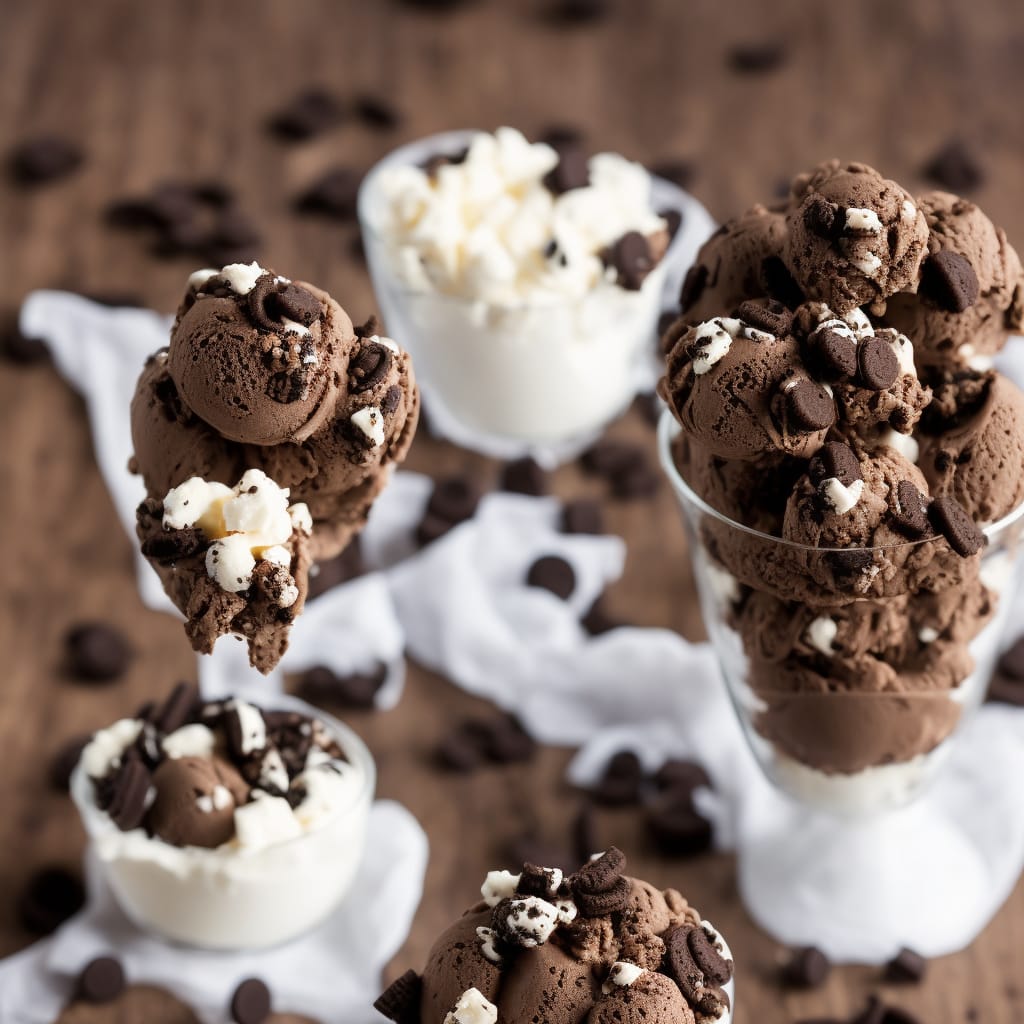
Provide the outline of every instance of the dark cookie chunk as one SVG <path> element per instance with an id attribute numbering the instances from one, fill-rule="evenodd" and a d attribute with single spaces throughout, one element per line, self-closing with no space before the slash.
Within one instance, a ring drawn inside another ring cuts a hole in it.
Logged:
<path id="1" fill-rule="evenodd" d="M 586 450 L 580 458 L 581 466 L 586 472 L 603 477 L 611 481 L 618 476 L 628 473 L 636 463 L 646 462 L 646 452 L 640 445 L 611 438 L 603 438 Z"/>
<path id="2" fill-rule="evenodd" d="M 292 282 L 281 284 L 276 296 L 276 308 L 279 314 L 308 328 L 319 319 L 322 309 L 320 300 L 310 291 Z"/>
<path id="3" fill-rule="evenodd" d="M 626 857 L 617 847 L 611 846 L 600 857 L 587 863 L 572 876 L 572 884 L 575 892 L 599 893 L 609 891 L 616 883 L 625 869 Z"/>
<path id="4" fill-rule="evenodd" d="M 158 731 L 165 735 L 175 731 L 194 719 L 200 701 L 198 687 L 195 683 L 183 681 L 177 683 L 163 703 L 152 714 L 152 721 Z"/>
<path id="5" fill-rule="evenodd" d="M 600 535 L 604 533 L 604 526 L 602 509 L 600 504 L 597 500 L 585 498 L 570 500 L 562 507 L 561 522 L 561 530 L 568 534 Z"/>
<path id="6" fill-rule="evenodd" d="M 81 909 L 85 902 L 85 892 L 81 881 L 77 876 L 60 867 L 48 867 L 40 870 L 30 877 L 17 899 L 17 913 L 20 924 L 28 932 L 35 935 L 48 935 Z"/>
<path id="7" fill-rule="evenodd" d="M 827 442 L 811 460 L 808 466 L 808 474 L 811 481 L 815 486 L 819 486 L 827 479 L 834 478 L 839 480 L 845 487 L 862 478 L 859 460 L 851 447 L 843 442 Z"/>
<path id="8" fill-rule="evenodd" d="M 789 987 L 803 989 L 813 989 L 822 985 L 831 971 L 831 963 L 827 956 L 816 947 L 810 946 L 795 950 L 782 969 L 780 977 L 783 984 Z"/>
<path id="9" fill-rule="evenodd" d="M 92 739 L 92 733 L 80 736 L 74 737 L 63 744 L 57 751 L 50 764 L 49 779 L 52 786 L 55 790 L 66 793 L 69 791 L 71 777 L 79 762 L 84 749 Z"/>
<path id="10" fill-rule="evenodd" d="M 698 263 L 690 267 L 685 276 L 680 295 L 681 313 L 685 315 L 689 309 L 699 301 L 707 285 L 709 277 L 709 270 L 704 264 Z"/>
<path id="11" fill-rule="evenodd" d="M 340 220 L 350 220 L 355 216 L 358 191 L 362 176 L 359 172 L 349 167 L 338 166 L 329 169 L 297 196 L 294 202 L 295 209 L 301 213 L 316 214 Z"/>
<path id="12" fill-rule="evenodd" d="M 857 343 L 853 338 L 827 327 L 823 327 L 814 331 L 808 338 L 807 345 L 812 366 L 820 375 L 830 381 L 837 381 L 854 376 L 857 371 L 858 363 Z"/>
<path id="13" fill-rule="evenodd" d="M 100 622 L 86 622 L 71 628 L 65 636 L 65 648 L 69 671 L 76 679 L 93 682 L 108 682 L 118 678 L 124 674 L 133 656 L 133 652 L 123 633 L 115 627 Z"/>
<path id="14" fill-rule="evenodd" d="M 619 876 L 609 889 L 599 892 L 589 892 L 577 890 L 575 894 L 575 902 L 581 916 L 585 918 L 602 917 L 622 911 L 628 905 L 632 890 L 630 880 L 623 876 Z"/>
<path id="15" fill-rule="evenodd" d="M 354 326 L 354 333 L 358 338 L 363 339 L 371 338 L 383 334 L 383 327 L 379 317 L 375 314 L 371 314 L 363 324 Z"/>
<path id="16" fill-rule="evenodd" d="M 152 778 L 149 770 L 138 755 L 126 757 L 114 778 L 107 812 L 116 825 L 123 831 L 130 831 L 141 826 L 147 810 L 147 800 L 151 786 Z"/>
<path id="17" fill-rule="evenodd" d="M 343 108 L 333 95 L 323 89 L 312 88 L 299 93 L 283 108 L 269 119 L 268 127 L 272 133 L 283 139 L 297 141 L 309 139 L 325 131 L 340 121 L 343 116 Z"/>
<path id="18" fill-rule="evenodd" d="M 271 727 L 267 716 L 257 708 L 253 708 L 262 720 L 264 737 L 247 734 L 243 724 L 243 712 L 236 706 L 230 706 L 224 709 L 221 721 L 230 754 L 235 761 L 240 763 L 261 752 L 265 745 L 265 736 Z M 255 744 L 258 739 L 263 739 L 264 741 L 258 748 Z"/>
<path id="19" fill-rule="evenodd" d="M 827 555 L 828 563 L 839 577 L 850 577 L 861 573 L 873 563 L 873 556 L 871 550 L 851 548 L 846 550 L 831 552 Z"/>
<path id="20" fill-rule="evenodd" d="M 649 242 L 646 236 L 636 231 L 630 231 L 617 240 L 605 254 L 605 263 L 615 269 L 617 276 L 617 283 L 626 290 L 639 290 L 644 281 L 655 265 Z"/>
<path id="21" fill-rule="evenodd" d="M 968 192 L 977 188 L 984 182 L 985 174 L 970 149 L 960 140 L 954 139 L 947 143 L 928 160 L 923 169 L 924 175 L 944 189 L 956 193 Z"/>
<path id="22" fill-rule="evenodd" d="M 716 939 L 704 927 L 695 927 L 689 932 L 687 939 L 690 951 L 696 965 L 703 973 L 707 982 L 717 985 L 723 985 L 729 981 L 733 973 L 733 963 L 725 958 L 716 944 Z"/>
<path id="23" fill-rule="evenodd" d="M 144 556 L 163 565 L 171 565 L 180 560 L 197 554 L 207 546 L 207 542 L 201 531 L 192 526 L 177 530 L 165 529 L 161 532 L 150 535 L 141 543 L 141 549 Z"/>
<path id="24" fill-rule="evenodd" d="M 10 157 L 10 166 L 13 177 L 19 183 L 26 186 L 45 184 L 68 176 L 82 164 L 84 157 L 81 147 L 69 140 L 58 136 L 40 136 L 21 143 L 12 150 Z"/>
<path id="25" fill-rule="evenodd" d="M 422 994 L 422 980 L 414 970 L 408 970 L 385 990 L 374 1003 L 374 1008 L 386 1018 L 398 1024 L 420 1024 L 420 1006 Z"/>
<path id="26" fill-rule="evenodd" d="M 954 551 L 962 557 L 972 556 L 982 549 L 987 542 L 984 534 L 956 500 L 948 495 L 933 499 L 928 511 L 929 518 L 935 529 L 945 537 Z"/>
<path id="27" fill-rule="evenodd" d="M 246 298 L 249 314 L 255 326 L 264 331 L 281 334 L 284 326 L 282 320 L 286 317 L 308 327 L 320 316 L 320 303 L 312 293 L 290 282 L 279 281 L 274 274 L 267 273 L 260 276 Z"/>
<path id="28" fill-rule="evenodd" d="M 597 803 L 612 806 L 635 804 L 639 801 L 644 775 L 643 768 L 639 758 L 633 751 L 624 750 L 616 753 L 610 758 L 601 777 L 591 791 L 593 798 Z"/>
<path id="29" fill-rule="evenodd" d="M 654 784 L 661 790 L 675 789 L 690 792 L 698 788 L 713 788 L 712 781 L 706 770 L 702 765 L 695 761 L 683 759 L 670 759 L 663 764 L 653 776 Z"/>
<path id="30" fill-rule="evenodd" d="M 821 385 L 809 380 L 801 380 L 786 388 L 783 394 L 788 420 L 800 430 L 807 431 L 820 431 L 832 426 L 836 418 L 835 402 L 827 390 Z"/>
<path id="31" fill-rule="evenodd" d="M 501 481 L 501 490 L 533 496 L 541 496 L 548 493 L 548 474 L 533 458 L 525 457 L 520 459 L 507 463 L 503 469 Z"/>
<path id="32" fill-rule="evenodd" d="M 858 382 L 868 390 L 883 391 L 891 387 L 899 378 L 901 371 L 899 360 L 891 345 L 881 337 L 870 337 L 863 340 L 858 347 L 857 353 L 858 371 Z"/>
<path id="33" fill-rule="evenodd" d="M 388 347 L 378 342 L 365 340 L 349 364 L 349 388 L 354 393 L 361 393 L 371 389 L 385 379 L 390 369 L 392 353 Z"/>
<path id="34" fill-rule="evenodd" d="M 76 988 L 76 997 L 91 1003 L 101 1004 L 112 1001 L 120 995 L 125 985 L 125 978 L 122 964 L 114 957 L 102 956 L 89 962 L 79 975 Z"/>
<path id="35" fill-rule="evenodd" d="M 467 774 L 482 766 L 485 760 L 483 751 L 477 737 L 460 725 L 441 740 L 436 750 L 436 758 L 441 767 L 460 774 Z"/>
<path id="36" fill-rule="evenodd" d="M 762 74 L 774 71 L 784 65 L 788 56 L 787 48 L 782 40 L 764 40 L 734 46 L 728 51 L 727 60 L 730 69 L 741 74 Z"/>
<path id="37" fill-rule="evenodd" d="M 271 997 L 269 989 L 263 981 L 257 978 L 249 978 L 239 984 L 231 997 L 230 1008 L 232 1019 L 239 1024 L 262 1024 L 271 1013 Z"/>
<path id="38" fill-rule="evenodd" d="M 806 226 L 812 233 L 824 239 L 833 240 L 838 237 L 842 230 L 843 220 L 839 206 L 822 196 L 814 194 L 805 202 L 803 210 L 803 219 Z"/>
<path id="39" fill-rule="evenodd" d="M 697 964 L 690 948 L 690 935 L 694 928 L 685 925 L 675 929 L 665 937 L 666 948 L 665 965 L 666 972 L 676 983 L 688 1003 L 698 1015 L 714 1018 L 720 1016 L 726 1003 L 725 994 L 710 985 L 702 970 Z"/>
<path id="40" fill-rule="evenodd" d="M 903 948 L 886 966 L 884 976 L 886 981 L 891 983 L 916 984 L 922 981 L 927 971 L 927 962 L 925 958 L 911 949 Z"/>
<path id="41" fill-rule="evenodd" d="M 683 223 L 683 216 L 681 212 L 675 209 L 669 208 L 658 211 L 658 215 L 666 221 L 666 229 L 670 242 L 675 237 Z"/>
<path id="42" fill-rule="evenodd" d="M 268 397 L 281 404 L 290 404 L 304 399 L 308 393 L 309 375 L 304 368 L 297 368 L 292 370 L 282 371 L 272 374 L 268 381 L 265 391 Z"/>
<path id="43" fill-rule="evenodd" d="M 559 162 L 546 176 L 543 182 L 546 188 L 557 196 L 570 190 L 585 187 L 589 184 L 588 156 L 582 145 L 572 142 L 558 144 L 554 147 L 558 153 Z"/>
<path id="44" fill-rule="evenodd" d="M 297 686 L 297 693 L 303 699 L 317 706 L 331 706 L 338 705 L 349 708 L 369 709 L 374 706 L 376 696 L 387 679 L 387 667 L 381 663 L 375 670 L 367 672 L 357 672 L 339 675 L 324 666 L 317 666 L 304 673 Z"/>
<path id="45" fill-rule="evenodd" d="M 712 849 L 714 836 L 712 823 L 700 813 L 693 801 L 693 791 L 683 788 L 670 788 L 649 804 L 645 811 L 644 820 L 647 831 L 658 850 L 665 856 L 676 857 L 694 857 Z"/>
<path id="46" fill-rule="evenodd" d="M 479 490 L 473 481 L 465 477 L 452 477 L 436 482 L 428 504 L 428 510 L 452 523 L 458 523 L 472 517 L 479 503 L 481 495 Z"/>
<path id="47" fill-rule="evenodd" d="M 792 327 L 793 315 L 787 308 L 780 303 L 773 300 L 766 305 L 751 301 L 745 301 L 738 307 L 737 316 L 745 323 L 757 329 L 773 335 L 778 338 L 787 335 Z"/>
<path id="48" fill-rule="evenodd" d="M 368 94 L 364 94 L 357 97 L 354 103 L 354 110 L 358 118 L 368 127 L 381 131 L 390 131 L 396 129 L 402 121 L 401 115 L 392 103 L 382 97 Z"/>
<path id="49" fill-rule="evenodd" d="M 553 894 L 552 888 L 553 874 L 551 869 L 543 867 L 527 862 L 523 866 L 519 881 L 516 888 L 516 894 L 523 896 L 534 896 L 549 900 Z"/>
<path id="50" fill-rule="evenodd" d="M 557 556 L 549 555 L 540 558 L 532 564 L 528 571 L 526 579 L 527 585 L 547 590 L 563 600 L 567 600 L 576 588 L 576 577 L 572 566 L 564 559 Z"/>
<path id="51" fill-rule="evenodd" d="M 1024 681 L 1024 639 L 1019 639 L 1000 657 L 997 668 L 1000 673 L 1013 679 Z"/>
<path id="52" fill-rule="evenodd" d="M 380 406 L 383 416 L 391 416 L 398 408 L 402 401 L 404 393 L 400 385 L 393 385 L 387 391 L 381 401 Z"/>
<path id="53" fill-rule="evenodd" d="M 920 294 L 947 312 L 961 313 L 975 304 L 978 300 L 980 288 L 976 272 L 968 259 L 959 253 L 942 249 L 928 258 L 922 267 L 920 287 Z"/>
<path id="54" fill-rule="evenodd" d="M 892 512 L 897 528 L 912 538 L 922 537 L 931 532 L 928 514 L 928 500 L 909 480 L 903 480 L 897 485 L 895 507 Z"/>

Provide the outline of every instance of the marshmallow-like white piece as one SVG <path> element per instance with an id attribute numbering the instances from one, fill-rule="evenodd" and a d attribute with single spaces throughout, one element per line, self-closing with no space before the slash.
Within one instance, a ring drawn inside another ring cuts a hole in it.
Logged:
<path id="1" fill-rule="evenodd" d="M 200 723 L 193 723 L 181 727 L 163 738 L 162 745 L 164 754 L 171 759 L 190 757 L 210 758 L 214 753 L 216 738 L 211 729 Z"/>
<path id="2" fill-rule="evenodd" d="M 527 896 L 512 901 L 509 905 L 505 920 L 507 929 L 515 938 L 518 944 L 525 948 L 532 948 L 546 943 L 559 923 L 559 909 L 553 904 L 539 897 Z"/>
<path id="3" fill-rule="evenodd" d="M 804 640 L 811 646 L 826 656 L 831 657 L 834 653 L 833 643 L 838 633 L 838 625 L 833 618 L 825 616 L 821 616 L 814 619 L 808 626 L 804 634 Z"/>
<path id="4" fill-rule="evenodd" d="M 498 1013 L 497 1007 L 488 1001 L 478 989 L 470 988 L 461 996 L 453 1009 L 446 1015 L 443 1024 L 496 1024 Z"/>
<path id="5" fill-rule="evenodd" d="M 232 495 L 232 489 L 218 482 L 208 482 L 199 477 L 193 477 L 168 491 L 163 501 L 163 525 L 170 529 L 182 529 L 196 525 L 212 538 L 223 535 L 220 513 L 220 504 Z"/>
<path id="6" fill-rule="evenodd" d="M 606 980 L 601 987 L 604 994 L 609 994 L 616 988 L 630 987 L 645 973 L 644 969 L 634 964 L 624 961 L 617 961 L 612 966 Z"/>
<path id="7" fill-rule="evenodd" d="M 196 799 L 196 804 L 201 813 L 211 813 L 215 810 L 224 810 L 231 806 L 234 800 L 229 790 L 221 784 L 217 784 L 210 795 L 202 795 Z"/>
<path id="8" fill-rule="evenodd" d="M 95 734 L 83 751 L 80 760 L 81 766 L 90 778 L 104 778 L 110 770 L 119 766 L 124 751 L 136 742 L 142 729 L 142 722 L 137 719 L 122 719 Z"/>
<path id="9" fill-rule="evenodd" d="M 255 261 L 248 264 L 238 263 L 226 265 L 216 275 L 224 279 L 235 293 L 241 295 L 247 295 L 253 288 L 259 278 L 268 272 Z"/>
<path id="10" fill-rule="evenodd" d="M 235 713 L 238 718 L 241 737 L 241 754 L 248 755 L 263 749 L 267 746 L 267 734 L 265 721 L 259 709 L 253 705 L 237 698 L 233 698 L 224 705 L 226 711 Z"/>
<path id="11" fill-rule="evenodd" d="M 380 409 L 375 406 L 368 406 L 356 411 L 351 417 L 351 422 L 371 441 L 373 446 L 377 447 L 383 444 L 385 440 L 384 418 Z"/>
<path id="12" fill-rule="evenodd" d="M 936 628 L 929 626 L 924 626 L 919 629 L 918 633 L 919 641 L 925 644 L 930 644 L 937 640 L 940 634 Z"/>
<path id="13" fill-rule="evenodd" d="M 876 234 L 881 233 L 883 226 L 878 214 L 872 209 L 864 208 L 848 207 L 846 211 L 845 226 L 847 230 Z"/>
<path id="14" fill-rule="evenodd" d="M 506 870 L 488 872 L 484 882 L 481 886 L 481 895 L 488 906 L 494 907 L 504 899 L 513 897 L 522 875 L 512 873 Z"/>
<path id="15" fill-rule="evenodd" d="M 729 330 L 730 323 L 739 327 L 739 322 L 726 318 L 717 318 L 702 323 L 697 327 L 694 340 L 695 354 L 692 361 L 693 371 L 696 375 L 704 375 L 729 352 L 737 330 Z"/>
<path id="16" fill-rule="evenodd" d="M 493 929 L 485 926 L 479 926 L 476 930 L 476 934 L 481 946 L 481 952 L 488 960 L 499 965 L 502 961 L 502 957 L 497 948 L 497 944 L 496 935 Z"/>
<path id="17" fill-rule="evenodd" d="M 864 486 L 864 482 L 861 478 L 845 486 L 837 477 L 830 477 L 823 482 L 822 486 L 825 499 L 836 513 L 841 515 L 845 514 L 854 508 L 862 496 Z"/>
<path id="18" fill-rule="evenodd" d="M 261 470 L 249 469 L 233 489 L 233 495 L 225 500 L 223 506 L 224 527 L 227 532 L 247 534 L 252 548 L 261 548 L 285 543 L 290 538 L 293 529 L 288 507 L 288 489 L 280 487 Z"/>
<path id="19" fill-rule="evenodd" d="M 288 507 L 288 512 L 294 529 L 305 534 L 310 535 L 313 529 L 313 520 L 307 504 L 303 502 L 299 502 L 293 504 Z"/>
<path id="20" fill-rule="evenodd" d="M 302 829 L 286 799 L 282 797 L 262 796 L 234 810 L 235 838 L 239 846 L 247 850 L 256 851 L 301 835 Z"/>
<path id="21" fill-rule="evenodd" d="M 249 542 L 243 534 L 233 534 L 213 542 L 207 550 L 205 562 L 208 575 L 225 591 L 236 593 L 247 590 L 251 584 L 256 562 Z"/>

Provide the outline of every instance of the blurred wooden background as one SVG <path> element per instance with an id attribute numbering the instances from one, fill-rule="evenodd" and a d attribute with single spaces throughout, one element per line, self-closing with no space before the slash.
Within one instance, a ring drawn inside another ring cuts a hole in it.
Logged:
<path id="1" fill-rule="evenodd" d="M 995 0 L 836 3 L 621 0 L 593 23 L 558 27 L 546 17 L 547 0 L 477 0 L 450 14 L 432 13 L 388 0 L 232 0 L 159 3 L 4 0 L 0 10 L 0 145 L 49 131 L 77 139 L 87 151 L 83 169 L 66 180 L 30 191 L 0 181 L 0 298 L 11 309 L 34 287 L 137 293 L 157 309 L 173 309 L 192 262 L 151 258 L 142 240 L 106 228 L 100 214 L 109 201 L 168 179 L 220 178 L 232 184 L 264 233 L 263 260 L 283 272 L 324 285 L 359 319 L 374 308 L 368 278 L 351 251 L 354 227 L 294 218 L 288 199 L 330 164 L 364 169 L 397 142 L 446 128 L 514 125 L 535 134 L 554 124 L 578 125 L 592 144 L 650 162 L 681 159 L 693 165 L 691 189 L 719 219 L 771 195 L 791 173 L 832 155 L 867 161 L 914 189 L 926 186 L 920 168 L 952 137 L 965 140 L 985 174 L 973 197 L 1024 246 L 1021 95 L 1024 91 L 1024 7 Z M 195 669 L 178 623 L 143 609 L 136 595 L 129 540 L 120 530 L 94 463 L 82 404 L 47 365 L 23 367 L 0 363 L 0 561 L 3 583 L 0 643 L 5 668 L 0 697 L 0 955 L 29 942 L 16 921 L 14 897 L 36 866 L 77 863 L 82 839 L 69 802 L 46 787 L 47 760 L 67 736 L 102 725 Z M 476 880 L 502 859 L 505 844 L 528 827 L 559 843 L 576 800 L 561 780 L 567 752 L 548 750 L 529 765 L 452 778 L 433 770 L 430 753 L 449 722 L 475 704 L 444 681 L 414 667 L 406 696 L 395 712 L 350 716 L 380 760 L 380 793 L 409 805 L 431 835 L 432 857 L 425 897 L 411 936 L 392 968 L 420 967 L 433 936 L 473 898 Z M 724 855 L 673 863 L 658 858 L 643 838 L 635 812 L 602 812 L 600 838 L 628 849 L 635 873 L 679 887 L 729 936 L 741 970 L 741 1020 L 775 1024 L 811 1017 L 847 1017 L 879 983 L 875 969 L 844 968 L 816 993 L 792 994 L 776 985 L 779 948 L 748 921 L 736 897 L 733 861 Z M 932 1024 L 975 1020 L 995 1024 L 1024 1021 L 1024 887 L 971 949 L 934 965 L 924 986 L 886 995 Z M 630 545 L 627 574 L 611 595 L 611 611 L 634 622 L 700 633 L 681 529 L 667 492 L 652 502 L 608 505 L 608 522 Z M 350 120 L 312 142 L 286 146 L 267 134 L 263 121 L 302 87 L 320 83 L 346 100 L 365 93 L 386 99 L 403 116 L 396 130 L 381 133 Z M 123 682 L 89 690 L 62 679 L 60 639 L 68 626 L 84 618 L 106 619 L 130 632 L 139 654 Z M 497 467 L 422 435 L 410 466 L 433 473 L 462 467 L 493 483 Z M 781 65 L 764 74 L 737 74 L 728 57 L 735 46 L 784 44 Z M 572 466 L 556 475 L 557 492 L 574 496 L 595 488 Z M 653 435 L 635 412 L 613 429 L 653 447 Z"/>

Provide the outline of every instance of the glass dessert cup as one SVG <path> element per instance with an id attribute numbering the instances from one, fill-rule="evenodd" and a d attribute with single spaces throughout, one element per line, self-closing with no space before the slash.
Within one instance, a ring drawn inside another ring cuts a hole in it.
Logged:
<path id="1" fill-rule="evenodd" d="M 402 340 L 411 353 L 430 418 L 441 432 L 464 446 L 499 455 L 553 445 L 580 447 L 627 408 L 639 390 L 652 387 L 658 318 L 666 295 L 676 296 L 685 267 L 681 265 L 686 227 L 677 231 L 664 256 L 636 292 L 617 287 L 596 289 L 581 299 L 500 305 L 411 288 L 399 277 L 395 248 L 381 233 L 379 175 L 395 167 L 424 164 L 430 157 L 462 151 L 476 132 L 454 131 L 425 138 L 395 150 L 371 169 L 359 190 L 358 211 L 366 255 L 381 313 L 388 330 Z M 686 209 L 690 198 L 669 182 L 652 177 L 652 208 Z"/>
<path id="2" fill-rule="evenodd" d="M 680 429 L 668 411 L 659 424 L 660 458 L 682 508 L 704 620 L 731 700 L 753 755 L 771 787 L 761 786 L 749 816 L 758 827 L 739 829 L 740 886 L 747 907 L 761 925 L 788 943 L 823 944 L 813 924 L 801 932 L 799 906 L 820 930 L 821 915 L 832 912 L 838 938 L 831 951 L 843 959 L 879 959 L 895 951 L 873 942 L 877 932 L 917 937 L 940 901 L 943 913 L 974 921 L 972 878 L 978 875 L 980 860 L 967 827 L 935 819 L 933 795 L 951 780 L 941 772 L 960 727 L 981 704 L 1004 640 L 1024 523 L 1024 506 L 984 530 L 988 542 L 978 559 L 961 559 L 935 539 L 851 552 L 810 548 L 742 526 L 704 502 L 681 476 L 672 450 Z M 915 907 L 914 920 L 895 920 L 900 908 Z M 951 949 L 927 949 L 927 938 L 916 944 L 931 956 Z"/>
<path id="3" fill-rule="evenodd" d="M 173 846 L 138 830 L 123 833 L 96 804 L 93 784 L 80 763 L 71 778 L 71 792 L 101 871 L 125 915 L 139 927 L 185 945 L 214 950 L 246 950 L 270 948 L 292 940 L 324 921 L 336 908 L 350 888 L 363 855 L 370 808 L 375 788 L 375 763 L 367 747 L 350 728 L 318 709 L 315 716 L 326 725 L 360 776 L 350 803 L 302 835 L 249 852 L 227 844 L 215 849 Z M 276 710 L 310 711 L 302 702 L 280 694 L 267 697 L 266 704 Z M 247 700 L 264 705 L 249 695 Z"/>

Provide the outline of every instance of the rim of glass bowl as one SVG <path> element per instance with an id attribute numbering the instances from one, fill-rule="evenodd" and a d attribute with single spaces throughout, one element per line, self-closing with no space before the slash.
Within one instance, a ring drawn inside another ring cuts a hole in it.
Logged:
<path id="1" fill-rule="evenodd" d="M 398 147 L 387 154 L 371 167 L 360 184 L 357 195 L 357 215 L 363 236 L 384 247 L 388 241 L 376 228 L 371 213 L 373 185 L 380 172 L 399 166 L 418 165 L 431 156 L 454 153 L 463 148 L 477 135 L 489 133 L 479 129 L 458 129 L 423 137 Z M 419 298 L 427 297 L 459 307 L 482 307 L 503 312 L 544 309 L 563 306 L 569 303 L 557 296 L 541 301 L 506 303 L 496 303 L 435 291 L 414 290 L 395 279 L 389 282 L 389 288 L 399 294 Z M 692 197 L 672 182 L 649 173 L 652 186 L 652 209 L 674 206 L 682 211 L 683 201 Z M 678 256 L 684 230 L 680 228 L 670 242 L 658 266 L 667 269 Z M 578 299 L 572 300 L 571 305 L 581 305 L 597 294 L 594 288 Z"/>
<path id="2" fill-rule="evenodd" d="M 802 552 L 823 554 L 852 551 L 885 552 L 909 550 L 936 541 L 935 535 L 899 544 L 854 548 L 831 548 L 810 546 L 765 533 L 735 521 L 708 504 L 694 492 L 682 476 L 673 458 L 672 441 L 683 432 L 675 417 L 667 407 L 662 410 L 658 425 L 658 441 L 659 459 L 663 469 L 679 495 L 706 515 L 735 530 L 772 544 Z M 1001 534 L 1005 529 L 1024 517 L 1024 502 L 1001 519 L 984 527 L 983 532 L 990 541 Z"/>

